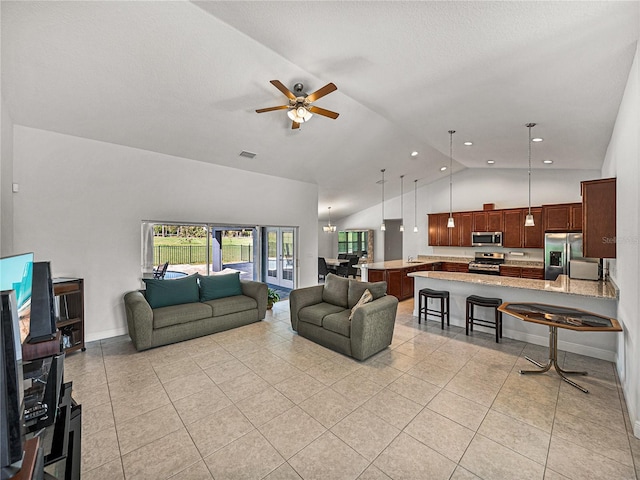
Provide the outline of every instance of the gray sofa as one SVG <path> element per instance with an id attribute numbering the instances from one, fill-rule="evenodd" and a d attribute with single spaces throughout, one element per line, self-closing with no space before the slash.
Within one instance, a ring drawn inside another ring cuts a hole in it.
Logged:
<path id="1" fill-rule="evenodd" d="M 330 274 L 326 276 L 325 284 L 293 290 L 290 294 L 290 316 L 292 327 L 298 334 L 335 351 L 363 360 L 384 349 L 391 344 L 398 304 L 398 300 L 394 297 L 386 294 L 387 282 L 360 282 Z M 370 290 L 374 300 L 355 309 L 352 319 L 348 320 L 352 310 L 366 289 Z"/>
<path id="2" fill-rule="evenodd" d="M 260 321 L 265 318 L 267 303 L 267 285 L 259 282 L 240 280 L 242 294 L 206 301 L 200 301 L 151 309 L 143 291 L 130 291 L 124 295 L 124 300 L 129 333 L 135 347 L 139 351 L 214 333 Z M 162 280 L 167 283 L 174 280 Z"/>

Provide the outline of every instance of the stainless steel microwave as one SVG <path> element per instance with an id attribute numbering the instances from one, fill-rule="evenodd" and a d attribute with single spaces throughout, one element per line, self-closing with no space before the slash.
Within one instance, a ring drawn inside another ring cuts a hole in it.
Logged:
<path id="1" fill-rule="evenodd" d="M 503 232 L 472 232 L 472 246 L 502 246 L 502 242 Z"/>

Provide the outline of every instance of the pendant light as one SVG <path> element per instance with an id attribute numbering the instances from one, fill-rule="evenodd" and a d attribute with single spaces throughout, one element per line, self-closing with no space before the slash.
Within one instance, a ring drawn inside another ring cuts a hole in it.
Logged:
<path id="1" fill-rule="evenodd" d="M 404 225 L 403 206 L 403 181 L 404 175 L 400 175 L 401 183 L 401 224 L 399 228 L 399 232 L 404 232 Z"/>
<path id="2" fill-rule="evenodd" d="M 528 149 L 528 213 L 525 220 L 525 227 L 530 227 L 535 226 L 534 220 L 533 216 L 531 212 L 531 148 L 532 140 L 531 131 L 532 127 L 536 126 L 536 123 L 529 123 L 525 125 L 528 129 L 529 134 Z"/>
<path id="3" fill-rule="evenodd" d="M 450 206 L 449 217 L 447 223 L 447 228 L 454 228 L 455 226 L 454 219 L 452 215 L 452 138 L 455 131 L 450 129 L 448 132 L 450 135 L 450 163 L 449 167 L 450 175 L 449 173 L 450 179 L 449 187 L 450 199 Z"/>
<path id="4" fill-rule="evenodd" d="M 382 184 L 382 221 L 380 229 L 381 231 L 385 231 L 386 230 L 386 226 L 384 220 L 384 182 L 385 184 L 384 175 L 385 169 L 381 169 L 382 175 L 381 186 Z"/>
<path id="5" fill-rule="evenodd" d="M 329 213 L 329 221 L 327 225 L 323 226 L 323 228 L 324 232 L 328 233 L 332 233 L 336 231 L 336 226 L 331 224 L 331 215 L 330 210 L 331 212 L 331 207 L 328 207 Z"/>
<path id="6" fill-rule="evenodd" d="M 417 217 L 417 179 L 415 179 L 414 182 L 414 225 L 413 232 L 418 234 Z"/>

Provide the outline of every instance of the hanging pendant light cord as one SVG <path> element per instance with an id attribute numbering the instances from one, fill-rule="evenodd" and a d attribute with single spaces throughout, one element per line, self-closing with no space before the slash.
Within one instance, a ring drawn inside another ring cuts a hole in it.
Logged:
<path id="1" fill-rule="evenodd" d="M 417 230 L 417 183 L 418 179 L 415 179 L 414 182 L 414 232 L 418 231 Z"/>
<path id="2" fill-rule="evenodd" d="M 527 125 L 529 133 L 528 152 L 528 214 L 531 215 L 531 142 L 532 144 L 531 128 L 535 126 L 535 123 L 528 123 Z"/>
<path id="3" fill-rule="evenodd" d="M 401 175 L 401 218 L 401 225 L 402 229 L 404 229 L 404 225 L 403 206 L 403 181 L 404 175 Z"/>
<path id="4" fill-rule="evenodd" d="M 385 169 L 381 169 L 382 175 L 382 226 L 386 225 L 385 224 L 384 219 L 384 184 L 385 182 L 384 177 Z"/>
<path id="5" fill-rule="evenodd" d="M 451 219 L 452 215 L 452 138 L 455 131 L 451 129 L 448 133 L 450 134 L 450 163 L 449 168 L 450 172 L 449 177 L 450 175 L 450 214 L 449 216 Z"/>

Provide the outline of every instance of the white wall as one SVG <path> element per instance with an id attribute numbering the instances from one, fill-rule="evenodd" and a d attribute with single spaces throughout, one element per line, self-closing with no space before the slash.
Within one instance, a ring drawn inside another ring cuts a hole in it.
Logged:
<path id="1" fill-rule="evenodd" d="M 0 98 L 0 193 L 0 256 L 5 256 L 12 253 L 13 245 L 13 198 L 12 189 L 13 167 L 13 123 L 4 102 L 4 98 Z"/>
<path id="2" fill-rule="evenodd" d="M 602 169 L 602 177 L 617 177 L 617 258 L 609 262 L 611 276 L 621 289 L 617 317 L 624 329 L 624 334 L 620 336 L 617 366 L 623 386 L 631 421 L 634 425 L 634 435 L 640 439 L 640 321 L 638 315 L 640 311 L 640 297 L 637 292 L 640 281 L 639 231 L 640 217 L 640 197 L 637 189 L 640 184 L 640 150 L 638 145 L 640 128 L 640 94 L 639 55 L 637 49 Z"/>
<path id="3" fill-rule="evenodd" d="M 481 210 L 484 203 L 494 203 L 497 209 L 528 206 L 528 178 L 525 170 L 501 169 L 468 169 L 453 175 L 453 211 Z M 431 254 L 472 257 L 477 249 L 461 247 L 428 247 L 428 229 L 427 214 L 432 213 L 448 212 L 449 208 L 449 180 L 447 176 L 433 183 L 417 187 L 417 219 L 418 233 L 413 233 L 414 219 L 414 191 L 407 192 L 404 196 L 404 218 L 405 232 L 403 238 L 403 257 Z M 589 170 L 538 169 L 532 171 L 532 205 L 559 203 L 580 202 L 580 181 L 601 178 L 601 171 Z M 384 252 L 383 235 L 379 228 L 381 220 L 381 206 L 380 204 L 337 221 L 338 229 L 358 229 L 371 228 L 375 230 L 374 249 L 376 261 L 382 261 Z M 401 218 L 400 205 L 400 197 L 385 201 L 385 215 L 386 219 Z M 522 251 L 527 255 L 518 259 L 542 261 L 543 257 L 542 249 L 506 249 L 504 251 Z M 491 248 L 493 252 L 502 249 Z"/>
<path id="4" fill-rule="evenodd" d="M 15 125 L 14 130 L 14 177 L 20 184 L 20 192 L 14 195 L 14 250 L 19 251 L 34 251 L 37 260 L 51 260 L 54 276 L 76 276 L 85 278 L 86 338 L 90 340 L 126 333 L 123 293 L 141 287 L 141 221 L 145 219 L 157 220 L 233 224 L 299 226 L 299 286 L 317 284 L 317 186 L 107 143 Z"/>

